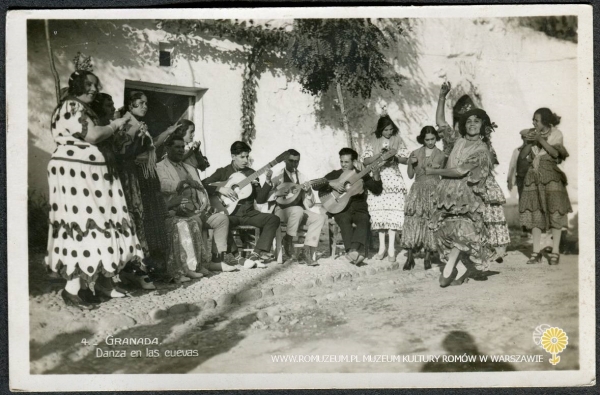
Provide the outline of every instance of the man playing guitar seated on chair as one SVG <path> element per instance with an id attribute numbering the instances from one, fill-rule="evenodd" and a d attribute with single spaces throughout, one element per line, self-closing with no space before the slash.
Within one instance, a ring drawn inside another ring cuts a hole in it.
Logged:
<path id="1" fill-rule="evenodd" d="M 360 264 L 365 259 L 366 243 L 368 233 L 370 230 L 370 218 L 368 210 L 367 197 L 367 189 L 375 194 L 380 194 L 383 189 L 382 183 L 380 179 L 379 171 L 375 168 L 373 171 L 373 178 L 368 174 L 363 177 L 364 189 L 362 193 L 355 195 L 351 197 L 347 206 L 340 212 L 333 215 L 336 222 L 340 228 L 342 237 L 346 252 L 346 257 L 352 264 Z M 339 151 L 341 169 L 330 172 L 324 178 L 330 180 L 328 184 L 324 184 L 313 186 L 313 189 L 325 193 L 334 190 L 342 194 L 345 190 L 344 185 L 336 181 L 345 171 L 350 170 L 356 171 L 355 163 L 358 158 L 358 153 L 350 148 L 344 148 Z M 357 166 L 363 166 L 359 162 Z M 356 229 L 352 228 L 355 223 Z"/>
<path id="2" fill-rule="evenodd" d="M 317 265 L 314 259 L 322 228 L 329 218 L 324 214 L 319 214 L 309 210 L 315 203 L 313 194 L 304 175 L 297 170 L 300 159 L 300 152 L 290 148 L 288 157 L 285 161 L 285 167 L 274 176 L 271 170 L 266 174 L 266 184 L 270 184 L 272 191 L 269 203 L 275 205 L 274 213 L 286 224 L 286 234 L 283 238 L 284 263 L 298 261 L 293 246 L 293 237 L 297 236 L 298 229 L 304 224 L 308 227 L 304 240 L 305 254 L 305 263 L 310 266 Z M 284 183 L 292 183 L 302 187 L 297 197 L 291 203 L 283 204 L 276 202 L 275 198 L 286 196 L 288 192 L 284 189 L 277 189 Z"/>
<path id="3" fill-rule="evenodd" d="M 229 216 L 230 229 L 239 226 L 254 226 L 261 230 L 260 235 L 253 252 L 248 258 L 253 264 L 244 261 L 237 251 L 237 247 L 230 232 L 229 247 L 239 263 L 247 267 L 266 267 L 261 261 L 271 260 L 268 254 L 271 249 L 277 229 L 280 225 L 280 219 L 274 214 L 262 213 L 255 209 L 254 202 L 261 204 L 266 203 L 271 189 L 268 185 L 261 187 L 256 179 L 252 184 L 252 193 L 249 197 L 239 200 L 235 209 Z M 237 141 L 232 144 L 230 150 L 232 161 L 228 166 L 217 169 L 214 174 L 202 181 L 209 195 L 219 194 L 238 201 L 238 196 L 234 190 L 228 187 L 217 187 L 209 185 L 215 182 L 227 181 L 232 174 L 240 172 L 247 176 L 253 174 L 254 170 L 248 167 L 251 148 L 245 142 Z"/>

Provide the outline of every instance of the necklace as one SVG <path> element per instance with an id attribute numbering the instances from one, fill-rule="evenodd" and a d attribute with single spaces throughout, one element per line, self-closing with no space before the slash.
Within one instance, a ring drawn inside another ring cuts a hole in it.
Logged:
<path id="1" fill-rule="evenodd" d="M 465 139 L 469 141 L 477 141 L 480 137 L 477 135 L 475 136 L 465 135 Z"/>

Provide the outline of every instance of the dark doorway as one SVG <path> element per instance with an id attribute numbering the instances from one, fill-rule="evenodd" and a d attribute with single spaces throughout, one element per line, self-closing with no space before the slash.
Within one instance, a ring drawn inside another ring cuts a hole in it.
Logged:
<path id="1" fill-rule="evenodd" d="M 166 130 L 170 126 L 182 119 L 186 119 L 191 120 L 193 105 L 195 101 L 195 96 L 180 94 L 154 91 L 150 86 L 148 90 L 137 86 L 134 88 L 126 86 L 124 93 L 126 98 L 131 91 L 143 91 L 148 100 L 148 111 L 144 119 L 148 127 L 150 134 L 154 137 Z"/>

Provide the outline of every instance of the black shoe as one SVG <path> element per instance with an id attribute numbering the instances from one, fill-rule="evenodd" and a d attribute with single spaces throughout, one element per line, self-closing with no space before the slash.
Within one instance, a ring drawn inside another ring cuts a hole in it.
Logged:
<path id="1" fill-rule="evenodd" d="M 80 297 L 78 295 L 74 295 L 63 289 L 61 296 L 66 305 L 69 306 L 78 307 L 85 310 L 91 310 L 95 308 L 91 303 L 85 301 Z"/>
<path id="2" fill-rule="evenodd" d="M 527 262 L 525 263 L 530 264 L 536 264 L 541 263 L 542 255 L 540 252 L 533 252 L 531 256 Z"/>
<path id="3" fill-rule="evenodd" d="M 97 291 L 95 295 L 90 289 L 82 289 L 78 292 L 78 296 L 85 302 L 92 304 L 99 304 L 107 301 L 111 298 L 104 295 L 103 295 L 98 292 Z"/>
<path id="4" fill-rule="evenodd" d="M 431 252 L 429 251 L 427 251 L 424 260 L 424 270 L 428 270 L 432 268 L 431 261 Z"/>
<path id="5" fill-rule="evenodd" d="M 314 255 L 314 248 L 305 246 L 304 261 L 306 262 L 307 266 L 314 266 L 318 265 L 318 262 L 313 259 Z"/>
<path id="6" fill-rule="evenodd" d="M 403 270 L 406 271 L 412 270 L 415 266 L 415 262 L 414 260 L 413 253 L 412 249 L 408 249 L 407 258 L 407 260 L 404 266 L 403 265 Z"/>

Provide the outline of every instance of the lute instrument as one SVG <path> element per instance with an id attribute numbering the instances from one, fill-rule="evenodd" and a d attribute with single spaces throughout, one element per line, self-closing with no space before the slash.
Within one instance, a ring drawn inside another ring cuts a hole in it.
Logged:
<path id="1" fill-rule="evenodd" d="M 317 185 L 328 183 L 328 180 L 324 178 L 320 178 L 305 182 L 301 184 L 297 184 L 292 182 L 285 182 L 279 185 L 276 189 L 277 192 L 285 192 L 286 195 L 277 197 L 276 202 L 281 205 L 288 205 L 293 203 L 298 197 L 302 191 L 306 188 L 310 188 Z"/>
<path id="2" fill-rule="evenodd" d="M 320 199 L 323 206 L 330 214 L 336 214 L 344 210 L 352 196 L 359 194 L 363 192 L 363 182 L 362 178 L 368 173 L 374 169 L 383 165 L 387 160 L 396 155 L 397 151 L 393 148 L 384 153 L 380 153 L 372 163 L 364 167 L 362 171 L 358 172 L 354 169 L 344 171 L 335 181 L 342 184 L 345 190 L 342 194 L 334 190 L 319 194 Z"/>
<path id="3" fill-rule="evenodd" d="M 251 196 L 253 190 L 251 183 L 274 166 L 283 161 L 290 155 L 287 151 L 279 155 L 272 161 L 250 175 L 248 177 L 241 172 L 233 173 L 226 181 L 210 183 L 210 185 L 220 188 L 225 187 L 231 188 L 238 195 L 238 200 L 233 200 L 218 193 L 214 195 L 210 196 L 210 202 L 212 207 L 218 212 L 224 212 L 230 215 L 236 209 L 238 202 Z"/>

